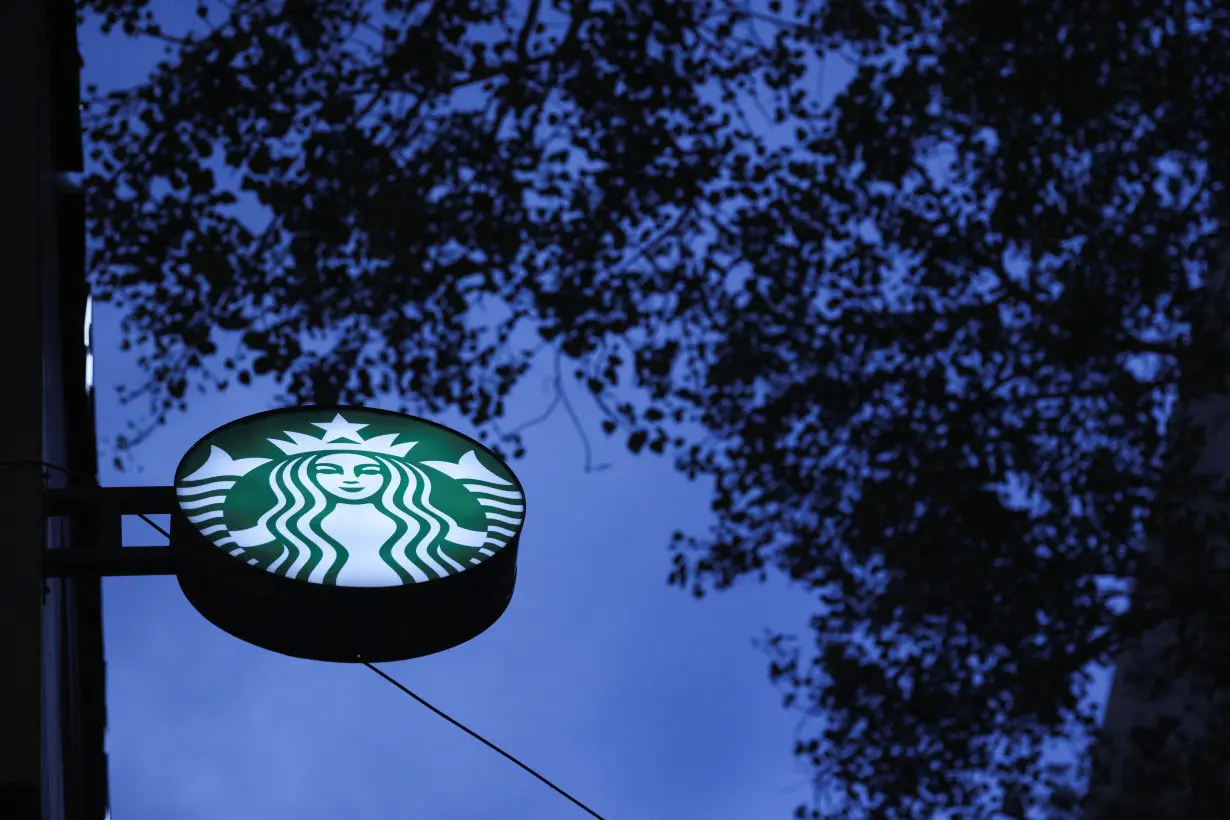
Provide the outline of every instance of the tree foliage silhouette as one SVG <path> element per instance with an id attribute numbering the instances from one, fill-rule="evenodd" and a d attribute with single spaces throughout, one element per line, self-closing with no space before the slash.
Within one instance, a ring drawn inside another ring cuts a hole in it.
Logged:
<path id="1" fill-rule="evenodd" d="M 1219 4 L 994 0 L 768 2 L 611 0 L 235 1 L 220 13 L 201 6 L 202 31 L 168 34 L 139 0 L 85 0 L 83 12 L 129 34 L 166 40 L 169 55 L 142 84 L 92 100 L 85 114 L 94 170 L 86 179 L 94 293 L 124 306 L 126 340 L 141 347 L 147 380 L 128 393 L 152 401 L 151 430 L 198 390 L 275 373 L 288 401 L 351 402 L 397 395 L 411 411 L 457 408 L 518 452 L 519 436 L 499 433 L 505 398 L 541 349 L 559 352 L 602 410 L 602 427 L 634 451 L 671 452 L 682 472 L 714 481 L 714 530 L 675 537 L 672 582 L 697 594 L 777 571 L 814 592 L 818 606 L 808 640 L 770 636 L 771 672 L 789 705 L 810 715 L 796 746 L 842 811 L 906 818 L 1008 794 L 1004 809 L 1042 799 L 1044 740 L 1090 719 L 1080 710 L 1090 662 L 1108 662 L 1117 648 L 1113 594 L 1097 580 L 1130 577 L 1163 469 L 1162 419 L 1183 373 L 1191 392 L 1205 389 L 1186 352 L 1226 166 L 1228 45 Z M 235 213 L 239 204 L 257 204 L 266 222 L 255 230 Z M 220 350 L 226 331 L 241 335 L 237 354 Z"/>

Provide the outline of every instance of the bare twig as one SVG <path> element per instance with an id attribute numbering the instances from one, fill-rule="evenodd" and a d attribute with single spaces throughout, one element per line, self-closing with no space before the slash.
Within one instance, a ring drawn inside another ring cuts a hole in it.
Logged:
<path id="1" fill-rule="evenodd" d="M 505 435 L 509 437 L 517 436 L 525 430 L 543 423 L 548 420 L 562 400 L 562 392 L 557 390 L 545 411 L 539 415 L 515 427 Z"/>
<path id="2" fill-rule="evenodd" d="M 562 351 L 557 351 L 555 362 L 555 382 L 558 399 L 562 404 L 581 440 L 585 455 L 585 472 L 589 473 L 604 470 L 610 467 L 609 463 L 594 465 L 592 446 L 586 434 L 582 424 L 566 394 L 561 369 Z"/>

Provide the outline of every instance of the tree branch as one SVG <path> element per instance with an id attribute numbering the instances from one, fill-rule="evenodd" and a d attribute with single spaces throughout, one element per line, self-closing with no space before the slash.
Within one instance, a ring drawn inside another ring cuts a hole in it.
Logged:
<path id="1" fill-rule="evenodd" d="M 582 424 L 565 392 L 561 369 L 562 351 L 557 351 L 555 362 L 555 375 L 554 380 L 558 398 L 562 404 L 581 440 L 585 455 L 585 472 L 589 473 L 604 470 L 610 467 L 609 463 L 593 465 L 593 453 L 591 444 Z"/>

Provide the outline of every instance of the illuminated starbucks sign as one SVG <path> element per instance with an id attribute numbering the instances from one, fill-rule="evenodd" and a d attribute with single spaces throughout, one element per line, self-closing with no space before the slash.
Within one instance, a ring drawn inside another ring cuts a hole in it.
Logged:
<path id="1" fill-rule="evenodd" d="M 238 637 L 288 654 L 332 660 L 388 660 L 427 654 L 467 640 L 493 623 L 507 606 L 515 577 L 515 556 L 525 512 L 524 492 L 513 473 L 494 453 L 468 437 L 423 419 L 359 407 L 305 407 L 268 412 L 235 421 L 208 434 L 185 454 L 175 474 L 175 541 L 185 548 L 179 579 L 187 597 L 207 618 Z"/>

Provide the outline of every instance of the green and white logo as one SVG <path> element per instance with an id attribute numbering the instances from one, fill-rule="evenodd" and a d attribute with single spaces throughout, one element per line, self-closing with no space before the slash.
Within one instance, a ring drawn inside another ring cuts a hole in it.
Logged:
<path id="1" fill-rule="evenodd" d="M 494 555 L 521 531 L 525 501 L 519 484 L 507 466 L 465 436 L 409 416 L 358 408 L 298 408 L 257 415 L 222 427 L 199 441 L 184 457 L 176 471 L 175 486 L 179 505 L 188 522 L 220 549 L 241 560 L 275 574 L 314 583 L 354 587 L 380 587 L 425 582 L 462 572 Z"/>

